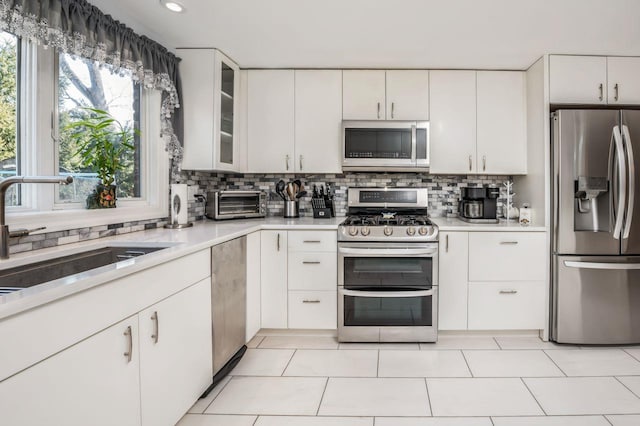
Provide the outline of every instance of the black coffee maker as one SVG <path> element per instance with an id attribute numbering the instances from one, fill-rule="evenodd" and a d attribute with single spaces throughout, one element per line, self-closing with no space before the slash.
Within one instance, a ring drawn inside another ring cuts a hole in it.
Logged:
<path id="1" fill-rule="evenodd" d="M 459 204 L 459 217 L 461 220 L 473 223 L 497 223 L 497 200 L 500 194 L 499 187 L 491 185 L 480 187 L 465 187 L 461 188 L 461 200 Z"/>

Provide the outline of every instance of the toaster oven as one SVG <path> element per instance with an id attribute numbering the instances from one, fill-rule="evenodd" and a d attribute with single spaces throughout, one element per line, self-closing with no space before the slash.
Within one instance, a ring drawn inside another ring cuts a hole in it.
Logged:
<path id="1" fill-rule="evenodd" d="M 245 191 L 226 190 L 222 191 L 207 192 L 207 202 L 205 210 L 205 214 L 207 218 L 217 220 L 248 218 L 258 218 L 266 216 L 266 210 L 267 206 L 266 193 L 261 191 Z"/>

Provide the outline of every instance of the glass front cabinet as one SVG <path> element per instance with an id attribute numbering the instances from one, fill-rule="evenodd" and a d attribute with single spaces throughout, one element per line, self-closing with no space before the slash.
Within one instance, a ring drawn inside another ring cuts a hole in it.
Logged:
<path id="1" fill-rule="evenodd" d="M 180 68 L 182 87 L 182 105 L 184 116 L 184 156 L 182 168 L 186 170 L 231 171 L 240 173 L 238 125 L 240 78 L 238 65 L 217 49 L 185 49 L 177 49 L 177 55 L 181 58 Z"/>

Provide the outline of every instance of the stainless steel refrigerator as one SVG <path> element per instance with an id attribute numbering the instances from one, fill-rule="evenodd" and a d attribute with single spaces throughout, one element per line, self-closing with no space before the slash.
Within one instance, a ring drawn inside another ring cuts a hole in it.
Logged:
<path id="1" fill-rule="evenodd" d="M 640 197 L 637 193 L 640 183 L 636 177 L 640 167 L 640 110 L 593 110 L 559 110 L 552 114 L 552 213 L 552 282 L 551 305 L 551 339 L 563 343 L 592 344 L 617 344 L 640 343 Z"/>

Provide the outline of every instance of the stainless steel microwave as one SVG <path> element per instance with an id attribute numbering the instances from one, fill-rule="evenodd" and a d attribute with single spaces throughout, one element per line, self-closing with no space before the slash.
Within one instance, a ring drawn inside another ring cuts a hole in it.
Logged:
<path id="1" fill-rule="evenodd" d="M 429 171 L 429 123 L 414 121 L 343 121 L 343 154 L 342 167 L 344 171 Z"/>
<path id="2" fill-rule="evenodd" d="M 208 218 L 218 220 L 248 218 L 257 218 L 266 216 L 266 210 L 267 206 L 266 193 L 261 191 L 238 191 L 230 190 L 226 191 L 207 192 L 207 202 L 204 215 Z"/>

